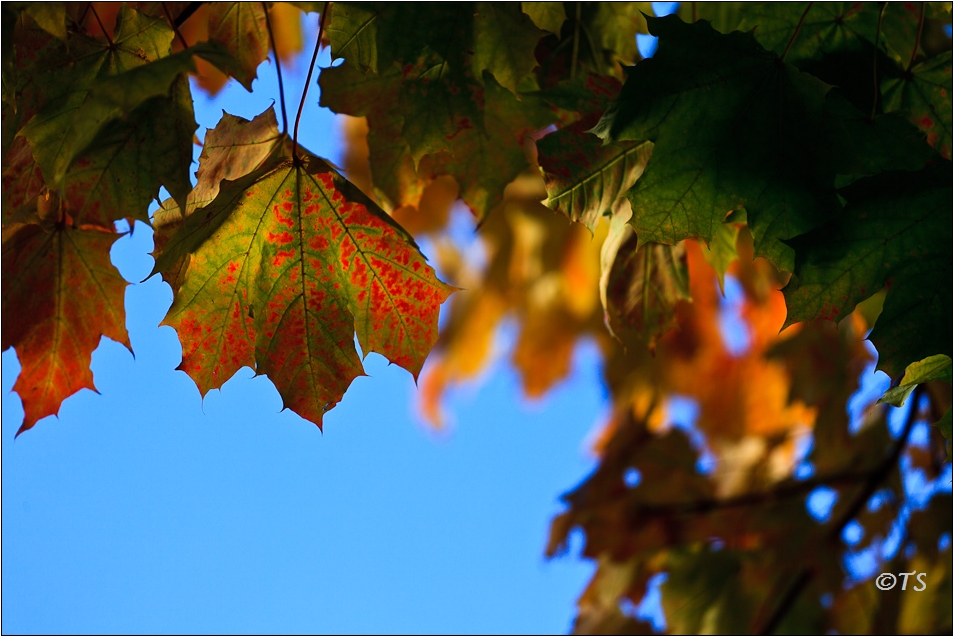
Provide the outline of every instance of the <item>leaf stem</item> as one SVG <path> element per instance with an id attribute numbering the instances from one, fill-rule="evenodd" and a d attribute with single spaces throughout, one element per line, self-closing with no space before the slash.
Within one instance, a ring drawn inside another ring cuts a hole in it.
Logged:
<path id="1" fill-rule="evenodd" d="M 873 67 L 873 93 L 871 109 L 869 120 L 873 120 L 876 113 L 879 91 L 879 86 L 877 69 L 878 47 L 883 16 L 885 10 L 888 2 L 882 2 L 878 18 L 874 43 L 872 69 Z"/>
<path id="2" fill-rule="evenodd" d="M 270 20 L 269 12 L 269 8 L 266 2 L 262 2 L 262 6 L 265 14 L 265 20 L 270 42 L 276 65 L 283 125 L 281 131 L 287 135 L 288 125 L 288 121 L 285 95 L 281 65 Z"/>
<path id="3" fill-rule="evenodd" d="M 697 17 L 697 2 L 693 1 L 691 4 L 692 20 L 692 22 L 696 22 L 698 18 Z"/>
<path id="4" fill-rule="evenodd" d="M 93 14 L 98 24 L 110 47 L 114 47 L 114 44 L 94 6 L 92 2 L 89 3 L 89 7 Z"/>
<path id="5" fill-rule="evenodd" d="M 788 53 L 795 41 L 799 33 L 804 21 L 814 2 L 809 2 L 805 10 L 801 16 L 791 37 L 780 59 L 782 61 L 784 61 Z"/>
<path id="6" fill-rule="evenodd" d="M 178 38 L 183 48 L 183 49 L 187 49 L 188 45 L 184 38 L 179 30 L 178 26 L 172 16 L 168 9 L 166 2 L 162 2 L 161 5 L 164 13 L 171 25 L 177 38 Z"/>
<path id="7" fill-rule="evenodd" d="M 292 153 L 293 159 L 297 164 L 299 160 L 297 155 L 298 143 L 298 132 L 307 93 L 309 87 L 316 62 L 320 47 L 328 9 L 329 2 L 325 1 L 321 14 L 318 34 L 312 58 L 310 64 L 295 122 L 293 134 L 293 144 Z"/>
<path id="8" fill-rule="evenodd" d="M 913 66 L 916 59 L 920 44 L 923 29 L 925 14 L 925 2 L 921 2 L 919 21 L 916 38 L 909 62 L 906 68 L 906 71 L 910 71 Z"/>

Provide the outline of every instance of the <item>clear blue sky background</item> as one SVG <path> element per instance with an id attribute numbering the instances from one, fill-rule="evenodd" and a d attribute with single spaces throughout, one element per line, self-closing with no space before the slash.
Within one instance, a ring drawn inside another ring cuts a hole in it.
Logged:
<path id="1" fill-rule="evenodd" d="M 595 465 L 586 448 L 587 434 L 605 419 L 605 401 L 595 349 L 585 344 L 577 350 L 571 378 L 539 404 L 524 401 L 514 371 L 500 361 L 475 390 L 452 391 L 448 406 L 456 426 L 441 436 L 421 426 L 415 416 L 416 391 L 410 374 L 373 354 L 365 361 L 369 377 L 357 379 L 338 406 L 325 417 L 325 432 L 282 408 L 273 384 L 245 369 L 203 401 L 191 379 L 176 370 L 182 352 L 173 329 L 157 326 L 171 303 L 171 291 L 157 276 L 139 284 L 151 271 L 151 230 L 141 224 L 114 245 L 113 260 L 127 280 L 127 323 L 135 356 L 106 338 L 94 354 L 92 368 L 100 395 L 85 390 L 64 402 L 58 418 L 48 418 L 14 441 L 23 414 L 19 398 L 10 392 L 20 367 L 12 350 L 2 354 L 2 632 L 7 633 L 443 633 L 560 633 L 569 630 L 577 600 L 594 567 L 578 559 L 581 538 L 575 535 L 568 557 L 547 562 L 542 556 L 551 517 L 561 510 L 558 495 L 579 483 Z M 251 95 L 234 82 L 213 101 L 195 92 L 200 136 L 226 111 L 251 119 L 279 96 L 273 66 L 265 63 Z M 300 137 L 311 151 L 336 161 L 339 151 L 337 128 L 330 112 L 318 108 L 318 89 L 311 86 Z M 850 557 L 851 571 L 864 576 L 898 548 L 890 540 Z M 730 343 L 746 346 L 732 307 L 740 294 L 729 280 L 723 331 Z M 290 112 L 297 107 L 308 60 L 284 74 Z M 949 487 L 950 469 L 933 484 L 911 478 L 909 491 L 925 494 Z M 809 508 L 824 520 L 834 500 L 822 490 L 808 498 Z M 861 395 L 871 397 L 886 388 L 887 378 L 867 370 Z M 919 425 L 912 442 L 926 444 L 926 428 Z M 639 38 L 645 55 L 655 48 L 651 38 Z M 307 33 L 315 34 L 317 19 L 312 13 Z M 651 599 L 642 614 L 654 615 Z"/>

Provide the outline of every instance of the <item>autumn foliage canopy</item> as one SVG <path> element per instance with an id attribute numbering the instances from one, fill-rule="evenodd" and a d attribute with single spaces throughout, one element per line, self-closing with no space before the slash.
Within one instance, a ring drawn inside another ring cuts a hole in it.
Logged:
<path id="1" fill-rule="evenodd" d="M 14 388 L 24 405 L 23 433 L 83 388 L 94 389 L 90 360 L 103 335 L 127 346 L 123 279 L 109 259 L 119 222 L 147 224 L 155 234 L 155 271 L 175 293 L 164 323 L 175 329 L 182 345 L 182 369 L 205 396 L 246 366 L 271 379 L 289 410 L 318 425 L 363 370 L 362 357 L 375 351 L 419 378 L 421 413 L 436 426 L 443 425 L 442 397 L 448 388 L 475 378 L 492 358 L 494 335 L 505 320 L 518 326 L 510 357 L 528 396 L 542 397 L 567 375 L 576 344 L 587 339 L 600 348 L 613 414 L 595 441 L 598 469 L 566 496 L 545 551 L 557 556 L 574 528 L 586 534 L 583 555 L 599 564 L 581 599 L 574 629 L 582 633 L 652 631 L 633 611 L 658 577 L 668 630 L 678 633 L 929 633 L 951 631 L 951 490 L 912 493 L 909 478 L 950 480 L 952 314 L 951 3 L 682 3 L 676 15 L 654 18 L 651 3 L 349 3 L 3 3 L 2 348 L 14 348 L 23 368 Z M 193 90 L 216 92 L 231 77 L 251 92 L 259 65 L 270 56 L 277 66 L 302 47 L 301 17 L 308 11 L 322 14 L 308 83 L 320 85 L 320 104 L 341 115 L 347 143 L 341 169 L 298 144 L 298 129 L 310 125 L 285 99 L 250 121 L 227 113 L 203 137 L 196 171 Z M 462 204 L 470 210 L 480 250 L 464 249 L 447 230 L 451 209 Z M 880 590 L 872 577 L 879 572 L 927 572 L 925 591 Z M 892 380 L 859 407 L 859 382 L 874 364 Z M 821 517 L 805 505 L 818 489 L 834 494 L 834 507 Z M 658 38 L 656 55 L 642 60 L 636 36 Z M 314 67 L 320 46 L 329 47 L 334 65 Z M 722 325 L 733 316 L 743 337 L 732 342 Z M 440 279 L 415 242 L 426 237 Z M 865 554 L 876 563 L 870 573 L 854 565 Z"/>

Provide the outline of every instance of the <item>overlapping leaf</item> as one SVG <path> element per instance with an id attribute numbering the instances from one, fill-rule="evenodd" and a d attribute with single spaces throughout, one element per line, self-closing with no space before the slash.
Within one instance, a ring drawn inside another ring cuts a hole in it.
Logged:
<path id="1" fill-rule="evenodd" d="M 364 372 L 353 344 L 355 331 L 364 353 L 378 352 L 417 375 L 436 337 L 438 309 L 452 289 L 438 281 L 410 237 L 324 161 L 309 155 L 299 162 L 287 158 L 279 148 L 261 168 L 235 181 L 224 181 L 214 202 L 190 215 L 164 248 L 155 268 L 160 272 L 175 266 L 184 255 L 191 253 L 191 261 L 166 322 L 176 328 L 184 347 L 181 368 L 195 380 L 202 393 L 221 386 L 238 368 L 247 365 L 274 381 L 288 408 L 320 425 L 323 414 L 338 402 L 353 379 Z M 253 122 L 248 128 L 263 130 Z"/>
<path id="2" fill-rule="evenodd" d="M 424 183 L 443 173 L 454 177 L 461 186 L 461 196 L 481 218 L 501 199 L 503 189 L 527 164 L 523 149 L 524 138 L 548 122 L 542 109 L 538 114 L 515 96 L 519 84 L 536 65 L 532 50 L 544 34 L 518 6 L 488 3 L 426 5 L 400 5 L 335 3 L 327 32 L 334 57 L 345 57 L 345 65 L 322 74 L 323 95 L 341 96 L 325 102 L 337 112 L 369 117 L 372 173 L 394 207 L 414 202 Z M 400 24 L 413 23 L 425 37 L 419 40 L 408 40 Z M 358 92 L 347 91 L 348 87 L 362 87 Z M 368 100 L 374 94 L 378 102 Z"/>
<path id="3" fill-rule="evenodd" d="M 898 111 L 904 114 L 927 134 L 928 142 L 937 149 L 945 158 L 951 159 L 952 127 L 952 64 L 951 52 L 949 51 L 923 61 L 899 76 L 886 79 L 881 86 L 885 110 Z"/>
<path id="4" fill-rule="evenodd" d="M 209 39 L 222 43 L 238 64 L 230 71 L 248 91 L 252 91 L 252 82 L 257 76 L 257 68 L 266 59 L 269 48 L 269 41 L 266 23 L 264 4 L 260 2 L 216 2 L 211 4 L 208 19 Z"/>
<path id="5" fill-rule="evenodd" d="M 893 376 L 900 375 L 908 364 L 935 354 L 952 355 L 949 325 L 952 321 L 951 228 L 948 212 L 952 195 L 950 162 L 942 162 L 915 173 L 895 172 L 861 180 L 841 192 L 849 203 L 840 219 L 792 242 L 798 255 L 794 275 L 785 292 L 789 315 L 786 324 L 818 316 L 835 319 L 845 316 L 861 301 L 888 286 L 883 310 L 870 337 L 879 350 L 879 367 Z"/>
<path id="6" fill-rule="evenodd" d="M 548 135 L 538 142 L 539 160 L 547 187 L 548 206 L 565 214 L 572 220 L 581 222 L 592 230 L 603 216 L 611 212 L 617 200 L 631 188 L 642 173 L 653 149 L 650 142 L 623 142 L 605 145 L 596 137 L 585 132 L 593 122 L 582 120 L 566 128 Z"/>
<path id="7" fill-rule="evenodd" d="M 34 426 L 39 419 L 58 412 L 62 401 L 83 388 L 95 389 L 90 364 L 93 351 L 104 335 L 130 348 L 125 326 L 124 291 L 127 284 L 110 262 L 110 248 L 118 236 L 110 230 L 78 229 L 59 224 L 48 231 L 36 223 L 21 228 L 3 243 L 3 321 L 2 348 L 14 347 L 21 365 L 21 372 L 13 388 L 21 397 L 25 414 L 18 435 Z"/>
<path id="8" fill-rule="evenodd" d="M 651 30 L 661 38 L 657 55 L 631 69 L 619 98 L 594 129 L 605 141 L 650 140 L 656 145 L 645 172 L 628 194 L 634 209 L 633 223 L 642 241 L 675 242 L 692 235 L 710 241 L 729 211 L 745 207 L 756 244 L 756 254 L 765 256 L 782 269 L 792 269 L 793 252 L 783 241 L 812 229 L 839 208 L 831 189 L 836 175 L 859 169 L 830 148 L 840 148 L 847 130 L 861 142 L 877 148 L 880 154 L 868 160 L 883 168 L 918 168 L 918 158 L 905 151 L 911 140 L 895 131 L 894 122 L 877 121 L 866 126 L 850 124 L 863 116 L 838 96 L 827 96 L 830 87 L 780 61 L 777 55 L 762 48 L 752 36 L 736 32 L 723 36 L 702 22 L 686 26 L 674 16 L 650 21 Z"/>
<path id="9" fill-rule="evenodd" d="M 790 251 L 778 242 L 812 228 L 833 202 L 822 192 L 816 171 L 818 151 L 808 139 L 822 113 L 827 86 L 778 62 L 777 56 L 761 48 L 751 36 L 739 33 L 720 35 L 705 23 L 686 25 L 674 17 L 651 20 L 650 30 L 661 39 L 657 55 L 631 69 L 619 98 L 594 129 L 605 141 L 648 140 L 655 142 L 654 152 L 643 175 L 628 195 L 633 205 L 633 223 L 641 242 L 673 243 L 694 235 L 708 242 L 729 211 L 745 206 L 759 252 L 784 265 L 791 259 Z"/>

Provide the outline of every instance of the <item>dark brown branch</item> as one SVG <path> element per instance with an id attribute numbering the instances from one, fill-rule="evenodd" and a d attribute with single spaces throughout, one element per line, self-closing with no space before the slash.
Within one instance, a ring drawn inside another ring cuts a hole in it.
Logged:
<path id="1" fill-rule="evenodd" d="M 91 4 L 90 2 L 89 7 L 93 14 L 98 24 L 110 47 L 113 47 L 113 42 L 92 2 Z"/>
<path id="2" fill-rule="evenodd" d="M 809 2 L 805 10 L 801 16 L 791 37 L 780 59 L 784 61 L 788 53 L 795 41 L 799 33 L 804 21 L 814 2 Z"/>
<path id="3" fill-rule="evenodd" d="M 190 2 L 175 19 L 172 24 L 176 27 L 179 27 L 195 13 L 204 3 L 202 2 Z"/>
<path id="4" fill-rule="evenodd" d="M 295 162 L 298 162 L 297 150 L 298 148 L 298 134 L 299 126 L 308 90 L 320 48 L 329 2 L 325 1 L 321 14 L 318 34 L 312 59 L 310 64 L 299 107 L 296 118 L 293 134 L 293 144 L 292 155 Z"/>
<path id="5" fill-rule="evenodd" d="M 188 45 L 178 28 L 175 21 L 171 15 L 165 2 L 162 2 L 161 5 L 164 13 L 167 19 L 171 24 L 173 29 L 176 36 L 179 40 L 183 48 L 183 49 L 187 49 Z"/>
<path id="6" fill-rule="evenodd" d="M 266 27 L 268 32 L 270 45 L 275 59 L 278 82 L 283 125 L 281 131 L 287 135 L 288 123 L 285 94 L 280 60 L 278 54 L 269 14 L 269 6 L 264 2 L 262 2 L 263 9 L 265 14 Z"/>
<path id="7" fill-rule="evenodd" d="M 914 64 L 918 53 L 924 24 L 926 2 L 921 2 L 919 21 L 916 39 L 909 62 L 906 68 L 906 71 L 910 71 Z"/>

